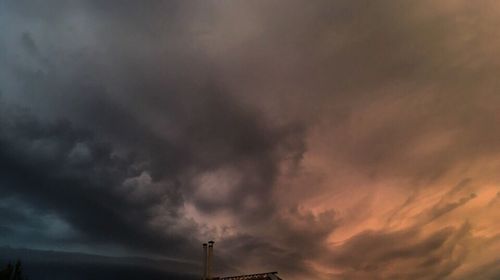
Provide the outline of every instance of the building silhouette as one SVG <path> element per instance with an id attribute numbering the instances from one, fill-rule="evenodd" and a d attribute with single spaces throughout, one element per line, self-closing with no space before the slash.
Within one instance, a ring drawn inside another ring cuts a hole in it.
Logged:
<path id="1" fill-rule="evenodd" d="M 283 279 L 277 276 L 278 272 L 267 272 L 255 274 L 240 275 L 236 276 L 218 277 L 213 277 L 212 273 L 213 267 L 213 259 L 214 241 L 210 241 L 203 244 L 203 275 L 202 280 L 281 280 Z"/>

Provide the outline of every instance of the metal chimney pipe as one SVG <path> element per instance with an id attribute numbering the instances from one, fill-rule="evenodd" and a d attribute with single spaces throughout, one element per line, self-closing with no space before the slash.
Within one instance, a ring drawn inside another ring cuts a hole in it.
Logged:
<path id="1" fill-rule="evenodd" d="M 212 271 L 213 253 L 213 246 L 215 242 L 213 241 L 209 241 L 208 243 L 208 247 L 207 264 L 207 279 L 211 280 L 212 278 Z"/>
<path id="2" fill-rule="evenodd" d="M 206 280 L 207 278 L 207 243 L 203 243 L 203 275 L 202 280 Z"/>

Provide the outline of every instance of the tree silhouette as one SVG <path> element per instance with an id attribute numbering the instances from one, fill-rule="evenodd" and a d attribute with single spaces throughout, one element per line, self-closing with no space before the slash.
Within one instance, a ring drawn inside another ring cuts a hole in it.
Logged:
<path id="1" fill-rule="evenodd" d="M 0 280 L 27 280 L 27 278 L 23 277 L 22 269 L 22 265 L 20 260 L 18 260 L 14 266 L 9 262 L 4 268 L 0 270 Z"/>
<path id="2" fill-rule="evenodd" d="M 12 274 L 14 269 L 11 263 L 9 262 L 6 266 L 6 267 L 1 270 L 0 271 L 0 280 L 10 280 Z"/>

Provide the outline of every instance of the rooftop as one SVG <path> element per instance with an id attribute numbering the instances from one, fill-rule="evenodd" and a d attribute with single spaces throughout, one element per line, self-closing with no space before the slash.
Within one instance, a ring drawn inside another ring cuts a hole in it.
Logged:
<path id="1" fill-rule="evenodd" d="M 219 277 L 213 279 L 215 280 L 280 280 L 282 279 L 277 276 L 277 272 L 268 272 L 264 273 L 254 274 L 235 276 L 225 277 Z"/>

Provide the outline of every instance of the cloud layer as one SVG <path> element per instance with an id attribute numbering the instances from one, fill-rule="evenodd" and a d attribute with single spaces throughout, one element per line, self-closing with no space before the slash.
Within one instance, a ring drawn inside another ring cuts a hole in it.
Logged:
<path id="1" fill-rule="evenodd" d="M 119 255 L 138 255 L 198 262 L 201 241 L 216 239 L 216 273 L 224 274 L 278 270 L 285 279 L 491 279 L 499 276 L 498 256 L 500 228 L 492 222 L 499 218 L 499 154 L 500 150 L 498 77 L 500 62 L 495 52 L 500 46 L 496 28 L 500 7 L 494 1 L 458 1 L 356 2 L 342 0 L 307 3 L 300 1 L 262 1 L 242 2 L 87 1 L 57 2 L 4 1 L 0 3 L 0 204 L 1 245 Z"/>

